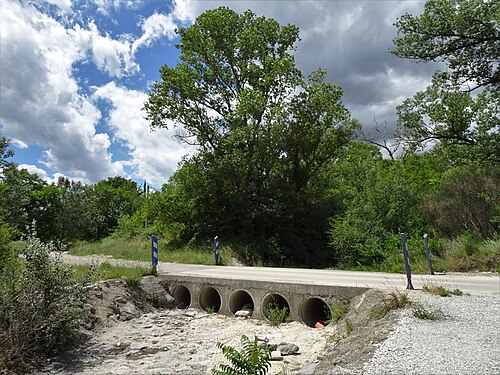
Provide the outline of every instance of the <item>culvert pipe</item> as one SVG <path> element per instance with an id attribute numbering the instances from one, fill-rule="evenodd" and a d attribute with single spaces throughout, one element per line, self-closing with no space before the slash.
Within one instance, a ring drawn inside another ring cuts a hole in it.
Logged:
<path id="1" fill-rule="evenodd" d="M 179 309 L 188 309 L 191 304 L 191 294 L 188 288 L 184 285 L 180 284 L 180 285 L 175 286 L 172 292 L 175 307 Z"/>
<path id="2" fill-rule="evenodd" d="M 275 293 L 269 293 L 263 298 L 262 303 L 262 314 L 268 322 L 277 318 L 284 321 L 290 317 L 290 307 L 288 301 L 282 295 Z M 284 309 L 288 309 L 285 313 Z M 275 315 L 278 314 L 279 316 Z M 283 314 L 283 316 L 280 315 Z"/>
<path id="3" fill-rule="evenodd" d="M 254 307 L 254 302 L 252 296 L 247 291 L 243 290 L 236 290 L 230 295 L 229 300 L 229 310 L 234 316 L 239 311 L 245 310 L 250 312 L 249 316 L 253 313 Z"/>
<path id="4" fill-rule="evenodd" d="M 199 298 L 199 306 L 205 311 L 218 313 L 220 311 L 221 305 L 221 297 L 219 292 L 214 287 L 210 286 L 206 286 L 200 291 Z"/>
<path id="5" fill-rule="evenodd" d="M 301 321 L 305 324 L 310 327 L 315 327 L 317 322 L 324 322 L 329 319 L 329 307 L 326 302 L 319 298 L 313 297 L 314 298 L 309 298 L 303 301 L 299 309 L 299 314 Z"/>

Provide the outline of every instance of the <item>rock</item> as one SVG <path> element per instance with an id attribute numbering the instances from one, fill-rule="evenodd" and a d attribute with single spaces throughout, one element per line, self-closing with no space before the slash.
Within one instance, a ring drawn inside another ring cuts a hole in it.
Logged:
<path id="1" fill-rule="evenodd" d="M 235 313 L 235 317 L 244 317 L 242 318 L 250 317 L 252 315 L 253 311 L 254 310 L 240 310 Z"/>
<path id="2" fill-rule="evenodd" d="M 146 348 L 149 346 L 146 343 L 142 342 L 132 342 L 129 347 L 130 350 L 141 350 Z"/>
<path id="3" fill-rule="evenodd" d="M 163 308 L 174 308 L 174 299 L 160 283 L 156 276 L 149 276 L 141 278 L 138 286 L 142 293 L 146 296 L 146 300 L 151 303 L 154 307 Z"/>
<path id="4" fill-rule="evenodd" d="M 115 315 L 116 314 L 120 314 L 120 310 L 119 306 L 115 303 L 114 302 L 110 304 L 109 307 Z"/>
<path id="5" fill-rule="evenodd" d="M 280 351 L 278 350 L 274 351 L 272 351 L 271 354 L 270 360 L 273 361 L 281 361 L 283 360 L 283 356 L 282 356 Z"/>
<path id="6" fill-rule="evenodd" d="M 299 351 L 299 347 L 297 345 L 293 344 L 289 344 L 285 343 L 286 344 L 282 344 L 278 345 L 277 350 L 279 350 L 283 356 L 285 356 L 295 354 Z"/>
<path id="7" fill-rule="evenodd" d="M 132 302 L 128 302 L 120 309 L 120 313 L 121 315 L 120 320 L 124 321 L 129 320 L 133 318 L 140 317 L 141 313 Z"/>
<path id="8" fill-rule="evenodd" d="M 114 302 L 120 304 L 126 304 L 127 302 L 127 298 L 126 300 L 123 296 L 119 296 L 115 298 Z"/>

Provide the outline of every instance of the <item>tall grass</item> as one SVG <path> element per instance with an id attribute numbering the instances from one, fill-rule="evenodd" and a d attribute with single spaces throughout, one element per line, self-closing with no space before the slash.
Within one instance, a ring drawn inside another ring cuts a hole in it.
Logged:
<path id="1" fill-rule="evenodd" d="M 69 254 L 82 256 L 96 254 L 110 255 L 114 258 L 121 259 L 134 260 L 151 262 L 151 243 L 149 239 L 139 238 L 128 239 L 112 237 L 108 237 L 96 243 L 83 242 L 76 244 L 69 249 Z M 169 242 L 160 238 L 159 241 L 159 261 L 166 262 L 192 264 L 213 265 L 215 262 L 214 251 L 210 243 L 205 246 L 195 246 L 191 245 L 183 246 L 176 246 Z M 236 257 L 234 250 L 228 246 L 221 246 L 219 250 L 219 263 L 226 264 L 232 259 Z"/>
<path id="2" fill-rule="evenodd" d="M 74 273 L 76 279 L 85 279 L 90 273 L 90 281 L 93 282 L 101 280 L 116 279 L 121 278 L 125 280 L 128 285 L 137 285 L 142 277 L 145 276 L 152 275 L 152 268 L 134 267 L 136 268 L 110 265 L 109 263 L 103 263 L 95 267 L 87 265 L 80 265 L 72 266 Z"/>

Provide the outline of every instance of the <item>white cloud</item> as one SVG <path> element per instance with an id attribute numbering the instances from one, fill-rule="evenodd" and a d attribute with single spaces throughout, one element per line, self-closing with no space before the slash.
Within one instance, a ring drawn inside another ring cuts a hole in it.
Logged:
<path id="1" fill-rule="evenodd" d="M 46 2 L 50 4 L 55 5 L 59 8 L 65 12 L 67 12 L 71 11 L 72 7 L 72 1 L 70 0 L 43 0 Z"/>
<path id="2" fill-rule="evenodd" d="M 108 35 L 102 36 L 94 22 L 90 22 L 89 26 L 89 30 L 85 30 L 81 32 L 80 40 L 85 40 L 85 33 L 89 39 L 94 62 L 97 67 L 111 76 L 120 78 L 123 76 L 134 74 L 140 70 L 139 66 L 134 60 L 133 52 L 131 47 L 131 43 L 127 40 L 117 40 L 110 38 Z"/>
<path id="3" fill-rule="evenodd" d="M 177 26 L 171 14 L 167 15 L 158 13 L 154 13 L 143 22 L 141 26 L 143 32 L 142 36 L 133 42 L 132 47 L 132 53 L 136 54 L 135 53 L 139 47 L 144 46 L 148 46 L 155 41 L 165 35 L 170 40 L 174 39 L 176 35 L 175 30 Z"/>
<path id="4" fill-rule="evenodd" d="M 97 100 L 105 100 L 113 105 L 109 115 L 108 124 L 113 131 L 113 136 L 128 148 L 131 158 L 127 164 L 134 169 L 134 177 L 139 180 L 145 179 L 158 188 L 169 179 L 168 178 L 175 170 L 182 156 L 193 152 L 193 148 L 189 148 L 172 139 L 176 131 L 172 123 L 168 129 L 161 129 L 154 132 L 149 131 L 148 121 L 144 118 L 145 114 L 142 110 L 144 103 L 147 99 L 146 93 L 117 86 L 113 81 L 101 87 L 97 88 L 93 96 Z"/>
<path id="5" fill-rule="evenodd" d="M 36 174 L 40 178 L 43 180 L 47 181 L 48 179 L 48 172 L 34 165 L 23 164 L 19 164 L 17 168 L 20 170 L 26 169 L 30 174 Z"/>
<path id="6" fill-rule="evenodd" d="M 294 54 L 297 66 L 306 76 L 318 67 L 326 68 L 328 72 L 328 80 L 341 86 L 344 91 L 343 102 L 364 125 L 370 127 L 375 114 L 379 122 L 395 123 L 394 103 L 398 102 L 402 96 L 408 97 L 414 95 L 420 87 L 427 85 L 433 73 L 440 66 L 436 64 L 418 64 L 390 55 L 389 50 L 393 45 L 392 40 L 396 35 L 396 29 L 393 25 L 397 18 L 407 12 L 417 14 L 421 12 L 424 3 L 405 1 L 391 2 L 369 1 L 290 1 L 285 4 L 280 1 L 265 2 L 261 1 L 215 1 L 175 0 L 173 14 L 180 20 L 191 21 L 208 9 L 226 6 L 240 13 L 250 8 L 255 14 L 276 19 L 281 25 L 292 24 L 299 26 L 301 40 L 297 44 L 297 50 Z"/>
<path id="7" fill-rule="evenodd" d="M 46 149 L 44 163 L 55 171 L 67 173 L 93 181 L 123 173 L 123 166 L 119 163 L 113 162 L 108 151 L 110 142 L 107 135 L 96 133 L 95 125 L 100 117 L 100 112 L 87 98 L 78 92 L 78 86 L 72 75 L 72 63 L 85 56 L 86 51 L 81 49 L 81 44 L 59 23 L 41 13 L 32 6 L 6 1 L 0 10 L 2 21 L 0 28 L 0 87 L 2 97 L 0 103 L 0 118 L 5 134 L 26 144 L 37 144 Z"/>
<path id="8" fill-rule="evenodd" d="M 111 10 L 115 10 L 121 7 L 129 8 L 133 8 L 137 7 L 141 4 L 148 0 L 90 0 L 97 5 L 97 11 L 107 16 Z M 55 0 L 53 1 L 59 1 Z"/>

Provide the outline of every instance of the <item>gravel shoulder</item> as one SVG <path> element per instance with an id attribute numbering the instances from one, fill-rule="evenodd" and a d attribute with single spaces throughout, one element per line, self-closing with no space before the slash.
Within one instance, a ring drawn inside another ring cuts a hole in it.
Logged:
<path id="1" fill-rule="evenodd" d="M 420 295 L 417 300 L 429 310 L 440 311 L 445 315 L 442 319 L 434 321 L 418 319 L 414 317 L 411 310 L 404 310 L 392 333 L 378 348 L 375 352 L 373 358 L 364 365 L 362 370 L 363 374 L 458 374 L 500 374 L 500 298 L 493 296 L 468 295 L 449 297 L 442 297 L 427 295 Z"/>

